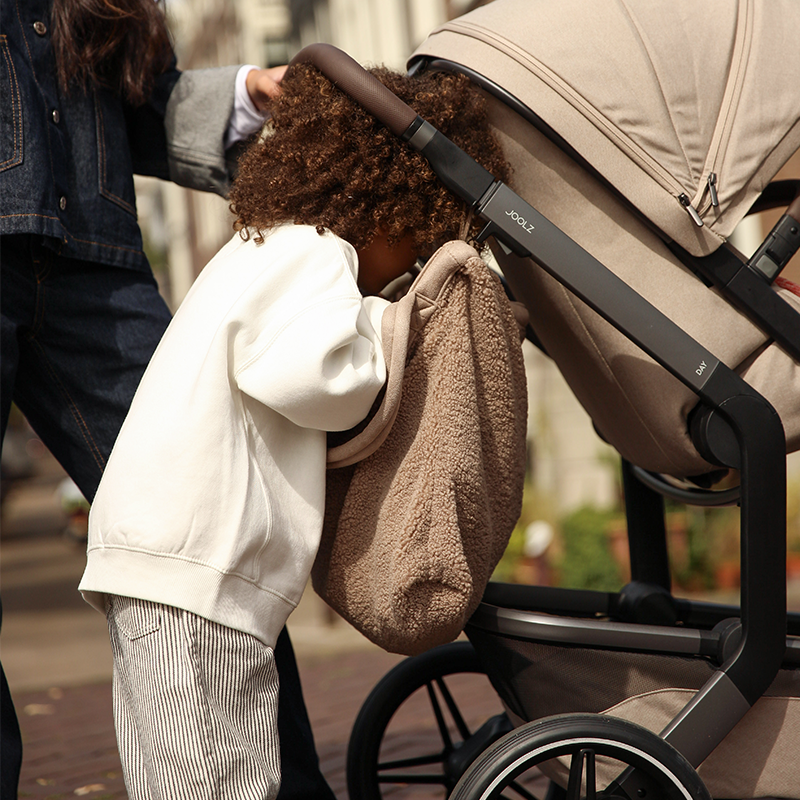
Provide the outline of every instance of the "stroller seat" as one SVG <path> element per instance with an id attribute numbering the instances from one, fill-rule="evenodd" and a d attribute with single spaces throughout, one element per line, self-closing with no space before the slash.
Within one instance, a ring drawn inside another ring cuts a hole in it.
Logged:
<path id="1" fill-rule="evenodd" d="M 789 453 L 800 448 L 800 365 L 742 312 L 690 271 L 627 202 L 499 100 L 491 99 L 490 113 L 498 136 L 514 167 L 512 188 L 643 297 L 744 378 L 772 404 L 782 419 Z M 673 377 L 550 275 L 495 248 L 495 256 L 515 289 L 528 305 L 533 329 L 600 433 L 623 457 L 642 468 L 680 478 L 709 472 L 716 468 L 701 457 L 691 439 L 687 419 L 698 400 L 693 392 Z M 800 314 L 800 296 L 773 283 L 773 291 Z"/>

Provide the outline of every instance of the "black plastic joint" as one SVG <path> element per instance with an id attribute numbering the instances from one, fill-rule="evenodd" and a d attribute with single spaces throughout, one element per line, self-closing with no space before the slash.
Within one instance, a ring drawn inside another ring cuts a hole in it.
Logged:
<path id="1" fill-rule="evenodd" d="M 779 221 L 756 252 L 748 262 L 748 267 L 765 279 L 771 284 L 800 247 L 800 223 L 786 213 Z"/>
<path id="2" fill-rule="evenodd" d="M 429 140 L 419 151 L 428 160 L 433 170 L 448 189 L 472 206 L 480 200 L 495 181 L 493 176 L 460 148 L 436 130 Z"/>
<path id="3" fill-rule="evenodd" d="M 711 464 L 736 469 L 741 467 L 740 447 L 736 434 L 726 419 L 720 415 L 719 411 L 700 402 L 690 413 L 688 419 L 690 436 L 695 447 L 702 457 Z"/>

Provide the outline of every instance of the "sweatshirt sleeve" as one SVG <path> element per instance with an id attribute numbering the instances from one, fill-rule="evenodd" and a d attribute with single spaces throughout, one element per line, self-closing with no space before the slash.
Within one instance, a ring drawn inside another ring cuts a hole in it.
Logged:
<path id="1" fill-rule="evenodd" d="M 235 370 L 234 377 L 240 390 L 283 415 L 298 426 L 329 431 L 349 429 L 366 417 L 386 378 L 386 368 L 380 341 L 380 321 L 388 302 L 376 297 L 363 298 L 353 290 L 343 294 L 329 294 L 313 299 L 285 322 L 259 350 Z M 349 278 L 348 289 L 355 288 L 355 281 Z"/>

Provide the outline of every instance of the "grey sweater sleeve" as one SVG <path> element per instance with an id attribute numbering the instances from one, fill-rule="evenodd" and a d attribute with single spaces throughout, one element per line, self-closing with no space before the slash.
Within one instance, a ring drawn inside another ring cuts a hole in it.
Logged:
<path id="1" fill-rule="evenodd" d="M 234 88 L 238 65 L 218 68 L 186 71 L 182 73 L 171 94 L 167 104 L 165 121 L 167 137 L 167 149 L 170 180 L 183 186 L 204 191 L 212 191 L 223 196 L 227 194 L 231 177 L 224 149 L 224 138 L 234 104 Z"/>

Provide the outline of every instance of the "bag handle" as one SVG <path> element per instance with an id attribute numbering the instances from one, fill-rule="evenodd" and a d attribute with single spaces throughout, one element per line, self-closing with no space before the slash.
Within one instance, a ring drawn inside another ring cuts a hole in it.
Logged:
<path id="1" fill-rule="evenodd" d="M 471 258 L 479 258 L 477 251 L 464 241 L 454 240 L 443 245 L 428 261 L 415 279 L 406 295 L 385 309 L 382 319 L 382 343 L 387 372 L 386 389 L 379 408 L 362 431 L 349 440 L 327 450 L 327 469 L 333 469 L 351 465 L 367 457 L 376 451 L 387 437 L 396 418 L 399 408 L 406 362 L 410 347 L 439 306 L 441 296 L 453 275 L 465 266 Z"/>

